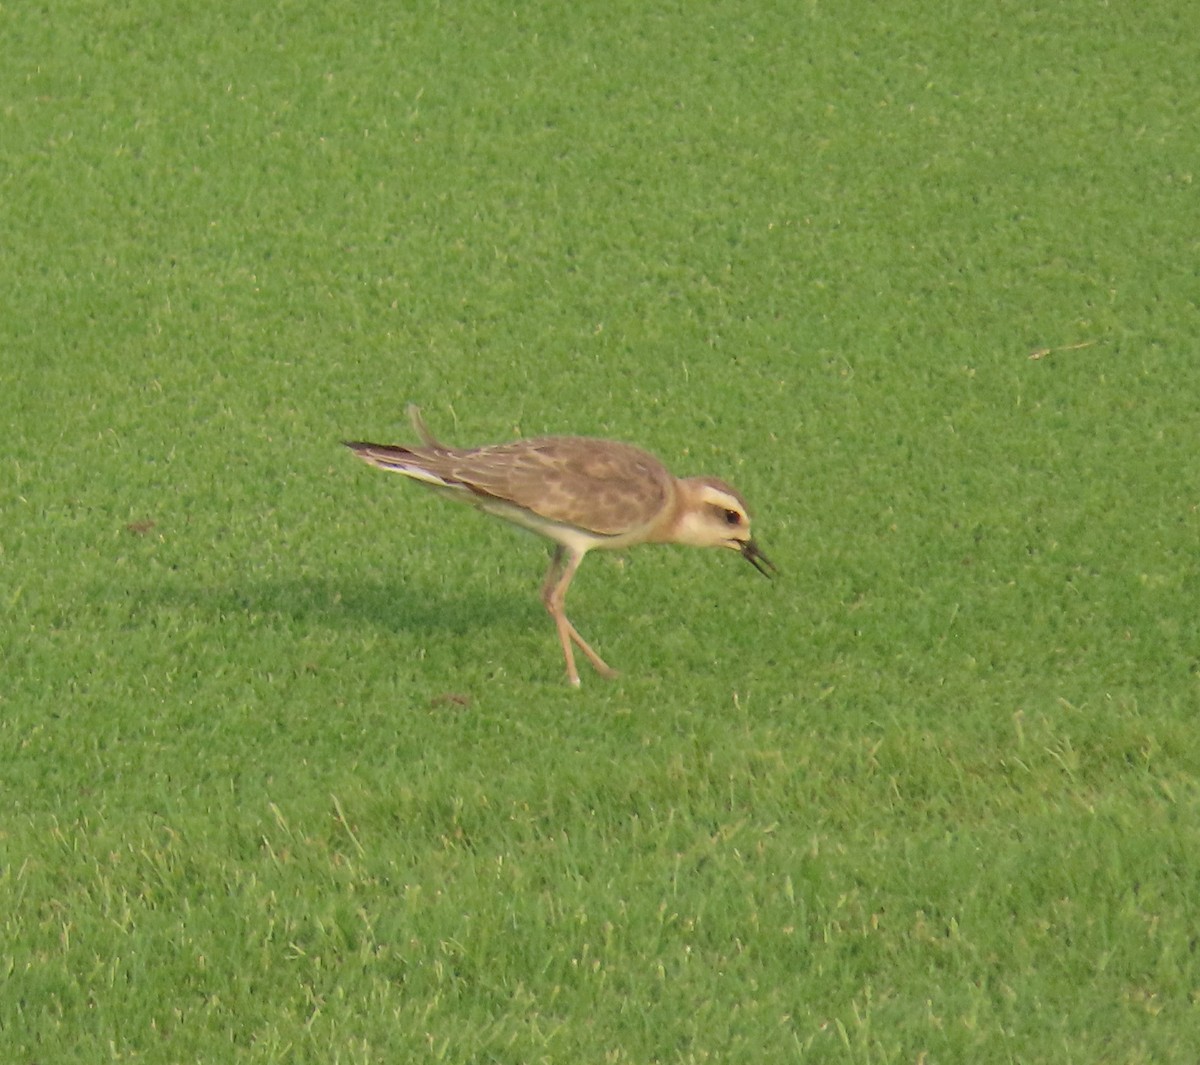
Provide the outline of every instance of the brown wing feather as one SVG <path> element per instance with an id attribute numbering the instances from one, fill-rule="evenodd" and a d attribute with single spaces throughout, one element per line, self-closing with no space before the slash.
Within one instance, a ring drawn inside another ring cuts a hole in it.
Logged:
<path id="1" fill-rule="evenodd" d="M 653 455 L 627 444 L 576 437 L 547 437 L 472 449 L 409 449 L 432 473 L 482 494 L 512 502 L 549 520 L 570 524 L 606 535 L 615 535 L 652 522 L 671 496 L 673 477 Z"/>

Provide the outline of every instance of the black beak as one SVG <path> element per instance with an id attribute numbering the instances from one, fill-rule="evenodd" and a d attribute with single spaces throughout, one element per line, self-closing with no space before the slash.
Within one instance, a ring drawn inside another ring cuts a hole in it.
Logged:
<path id="1" fill-rule="evenodd" d="M 738 547 L 743 557 L 755 567 L 761 574 L 770 579 L 773 573 L 778 573 L 777 568 L 762 552 L 753 540 L 746 540 L 739 543 Z"/>

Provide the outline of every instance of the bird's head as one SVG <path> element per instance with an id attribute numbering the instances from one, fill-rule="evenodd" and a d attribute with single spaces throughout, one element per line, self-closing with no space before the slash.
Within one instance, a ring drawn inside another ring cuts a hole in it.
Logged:
<path id="1" fill-rule="evenodd" d="M 770 577 L 776 568 L 757 546 L 750 533 L 750 518 L 745 501 L 738 492 L 729 485 L 715 478 L 697 477 L 681 481 L 680 486 L 684 496 L 675 535 L 678 542 L 694 546 L 727 548 L 736 550 L 764 576 Z"/>

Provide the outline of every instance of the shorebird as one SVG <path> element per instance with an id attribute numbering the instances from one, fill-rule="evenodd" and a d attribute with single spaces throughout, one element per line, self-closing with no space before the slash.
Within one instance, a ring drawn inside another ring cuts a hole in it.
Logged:
<path id="1" fill-rule="evenodd" d="M 618 549 L 642 543 L 669 543 L 735 549 L 765 577 L 776 569 L 752 539 L 746 502 L 731 485 L 712 477 L 675 478 L 657 458 L 635 446 L 609 440 L 575 436 L 550 436 L 471 448 L 452 448 L 434 438 L 414 405 L 407 409 L 421 446 L 384 445 L 366 442 L 345 442 L 359 458 L 372 465 L 416 480 L 442 495 L 468 503 L 485 512 L 550 539 L 555 545 L 540 597 L 555 623 L 571 685 L 581 684 L 572 645 L 577 646 L 603 677 L 618 675 L 583 638 L 565 615 L 564 601 L 569 586 L 585 554 L 592 549 Z"/>

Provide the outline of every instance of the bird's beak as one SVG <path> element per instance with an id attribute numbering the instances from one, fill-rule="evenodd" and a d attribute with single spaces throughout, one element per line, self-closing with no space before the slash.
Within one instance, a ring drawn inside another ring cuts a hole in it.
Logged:
<path id="1" fill-rule="evenodd" d="M 778 572 L 776 567 L 762 552 L 753 540 L 747 540 L 739 542 L 738 547 L 743 557 L 749 562 L 763 575 L 770 579 L 773 573 Z"/>

